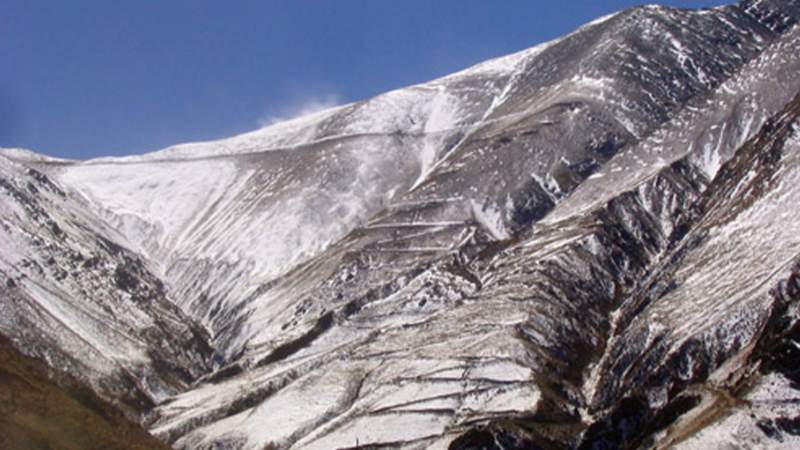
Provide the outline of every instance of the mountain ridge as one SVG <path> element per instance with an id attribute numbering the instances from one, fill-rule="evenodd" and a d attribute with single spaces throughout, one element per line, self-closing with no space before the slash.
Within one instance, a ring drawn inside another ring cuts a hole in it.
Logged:
<path id="1" fill-rule="evenodd" d="M 178 448 L 352 448 L 354 443 L 391 448 L 516 449 L 711 445 L 733 436 L 732 416 L 753 445 L 792 445 L 791 406 L 774 408 L 770 389 L 795 396 L 786 370 L 750 375 L 762 361 L 786 365 L 759 342 L 791 332 L 796 315 L 795 271 L 773 273 L 779 254 L 793 261 L 795 219 L 789 212 L 794 196 L 797 100 L 786 97 L 800 91 L 799 3 L 759 0 L 699 11 L 647 6 L 601 18 L 562 38 L 443 78 L 222 141 L 184 145 L 139 157 L 74 162 L 50 160 L 16 150 L 0 158 L 4 236 L 13 256 L 0 257 L 6 317 L 21 320 L 33 310 L 43 319 L 0 322 L 0 331 L 18 342 L 37 343 L 33 356 L 92 368 L 86 379 L 96 391 L 116 400 L 135 392 L 133 414 L 144 413 L 148 429 Z M 78 342 L 100 344 L 108 337 L 97 328 L 77 326 L 64 335 L 50 323 L 91 316 L 108 318 L 131 351 L 110 358 L 133 377 L 110 389 L 114 376 Z M 765 405 L 750 420 L 731 398 L 760 396 Z M 733 295 L 752 283 L 778 290 Z M 735 261 L 748 258 L 758 272 L 742 271 Z M 624 425 L 632 420 L 645 425 L 641 434 Z M 716 380 L 732 376 L 730 394 Z M 768 231 L 784 246 L 767 245 Z"/>

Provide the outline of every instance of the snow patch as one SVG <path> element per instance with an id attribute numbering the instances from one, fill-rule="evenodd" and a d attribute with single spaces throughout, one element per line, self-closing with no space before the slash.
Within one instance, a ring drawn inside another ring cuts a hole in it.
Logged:
<path id="1" fill-rule="evenodd" d="M 507 229 L 503 217 L 503 212 L 497 207 L 488 203 L 482 205 L 474 200 L 470 200 L 472 215 L 477 222 L 496 240 L 504 240 L 509 238 L 510 234 Z"/>

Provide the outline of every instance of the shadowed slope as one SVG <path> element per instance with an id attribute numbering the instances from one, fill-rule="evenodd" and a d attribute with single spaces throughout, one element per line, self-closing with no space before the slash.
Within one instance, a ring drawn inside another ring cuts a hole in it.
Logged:
<path id="1" fill-rule="evenodd" d="M 98 397 L 93 391 L 70 376 L 55 373 L 39 362 L 17 352 L 6 338 L 0 335 L 0 449 L 16 450 L 165 450 L 169 448 L 127 418 L 115 407 Z M 52 375 L 57 381 L 50 380 Z"/>

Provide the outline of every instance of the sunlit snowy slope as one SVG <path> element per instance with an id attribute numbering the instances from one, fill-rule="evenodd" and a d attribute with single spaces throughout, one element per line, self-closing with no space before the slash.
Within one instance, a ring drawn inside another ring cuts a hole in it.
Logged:
<path id="1" fill-rule="evenodd" d="M 750 0 L 704 11 L 643 6 L 599 19 L 558 40 L 473 67 L 447 77 L 214 142 L 184 144 L 143 155 L 78 162 L 54 160 L 21 150 L 2 150 L 0 160 L 2 331 L 24 351 L 59 369 L 78 373 L 101 394 L 132 407 L 154 434 L 179 449 L 318 449 L 375 448 L 481 450 L 596 448 L 795 448 L 800 440 L 800 381 L 797 370 L 800 246 L 800 1 Z"/>

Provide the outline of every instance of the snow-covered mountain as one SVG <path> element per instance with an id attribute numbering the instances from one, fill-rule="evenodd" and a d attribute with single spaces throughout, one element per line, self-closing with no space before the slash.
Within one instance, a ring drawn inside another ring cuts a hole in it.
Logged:
<path id="1" fill-rule="evenodd" d="M 219 141 L 180 145 L 144 155 L 73 162 L 6 148 L 0 157 L 2 229 L 0 328 L 23 351 L 58 369 L 79 375 L 97 391 L 139 417 L 154 434 L 180 449 L 311 449 L 380 448 L 420 449 L 705 448 L 795 448 L 800 440 L 800 399 L 796 344 L 800 294 L 800 165 L 800 1 L 751 0 L 703 11 L 644 6 L 599 19 L 558 40 L 475 66 L 450 76 Z"/>

